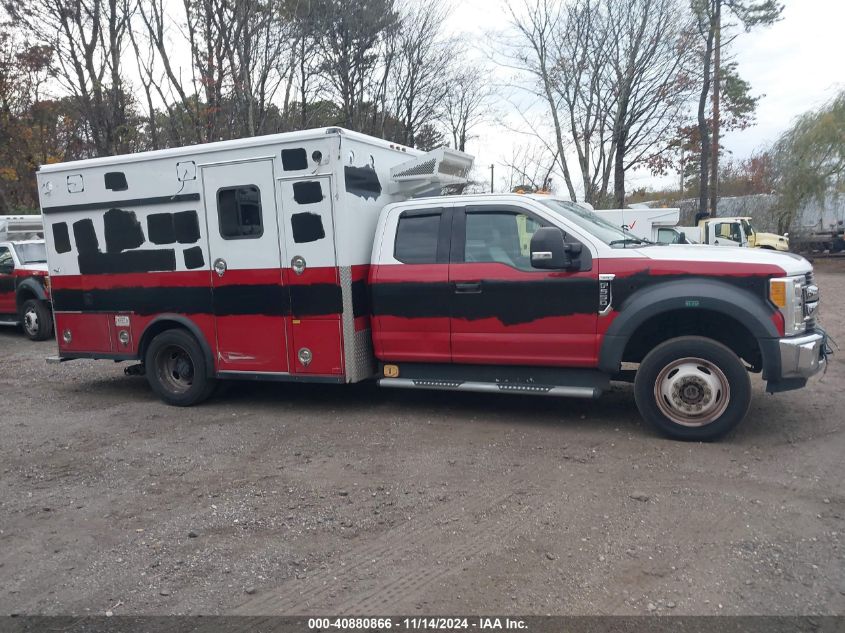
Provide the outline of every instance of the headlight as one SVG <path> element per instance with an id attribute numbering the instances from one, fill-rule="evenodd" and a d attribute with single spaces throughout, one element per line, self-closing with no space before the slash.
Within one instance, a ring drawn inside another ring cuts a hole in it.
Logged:
<path id="1" fill-rule="evenodd" d="M 804 275 L 795 277 L 774 278 L 770 280 L 769 295 L 771 301 L 778 307 L 784 318 L 785 335 L 790 336 L 804 332 L 806 328 L 804 309 L 803 288 L 806 279 Z"/>

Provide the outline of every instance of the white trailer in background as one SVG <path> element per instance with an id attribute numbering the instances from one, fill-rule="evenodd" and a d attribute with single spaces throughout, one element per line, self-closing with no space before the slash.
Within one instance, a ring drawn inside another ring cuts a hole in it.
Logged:
<path id="1" fill-rule="evenodd" d="M 677 226 L 680 219 L 680 208 L 652 208 L 633 205 L 631 208 L 621 209 L 595 210 L 594 213 L 611 223 L 622 228 L 636 237 L 655 242 L 673 244 L 684 243 L 680 230 Z M 686 242 L 695 241 L 687 238 Z"/>

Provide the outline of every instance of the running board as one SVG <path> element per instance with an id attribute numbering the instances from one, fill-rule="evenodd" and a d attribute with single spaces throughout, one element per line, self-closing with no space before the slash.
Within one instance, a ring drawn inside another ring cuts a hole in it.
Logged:
<path id="1" fill-rule="evenodd" d="M 380 387 L 495 393 L 509 393 L 563 397 L 596 398 L 609 387 L 609 377 L 598 370 L 546 367 L 408 363 L 393 364 L 380 363 L 378 381 Z"/>
<path id="2" fill-rule="evenodd" d="M 16 326 L 20 325 L 20 321 L 16 320 L 0 320 L 0 326 Z"/>
<path id="3" fill-rule="evenodd" d="M 506 383 L 462 382 L 427 380 L 418 380 L 402 378 L 381 378 L 378 382 L 379 386 L 387 388 L 408 388 L 489 393 L 512 393 L 536 395 L 565 397 L 586 398 L 594 399 L 601 395 L 601 390 L 593 387 L 583 387 Z"/>

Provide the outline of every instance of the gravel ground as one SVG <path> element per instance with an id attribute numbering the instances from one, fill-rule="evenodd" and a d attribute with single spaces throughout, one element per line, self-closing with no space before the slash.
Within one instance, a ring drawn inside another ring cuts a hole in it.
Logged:
<path id="1" fill-rule="evenodd" d="M 845 488 L 842 468 L 845 349 L 833 358 L 826 375 L 800 391 L 769 397 L 755 376 L 755 396 L 746 422 L 724 442 L 706 445 L 677 443 L 657 437 L 639 421 L 630 385 L 619 385 L 597 402 L 506 396 L 379 390 L 371 385 L 339 386 L 239 384 L 206 405 L 186 410 L 167 407 L 155 399 L 143 378 L 124 377 L 121 366 L 104 361 L 46 365 L 54 343 L 32 344 L 15 331 L 1 329 L 0 346 L 0 613 L 79 614 L 507 613 L 520 614 L 845 614 Z M 836 340 L 845 341 L 845 264 L 826 261 L 817 266 L 823 301 L 821 321 Z"/>

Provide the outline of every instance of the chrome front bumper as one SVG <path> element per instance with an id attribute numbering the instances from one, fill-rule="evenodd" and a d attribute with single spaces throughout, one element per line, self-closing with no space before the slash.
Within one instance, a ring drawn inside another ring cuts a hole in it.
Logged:
<path id="1" fill-rule="evenodd" d="M 811 334 L 779 339 L 779 344 L 781 363 L 781 379 L 798 378 L 808 378 L 823 370 L 826 364 L 827 343 L 825 333 L 817 331 Z"/>

